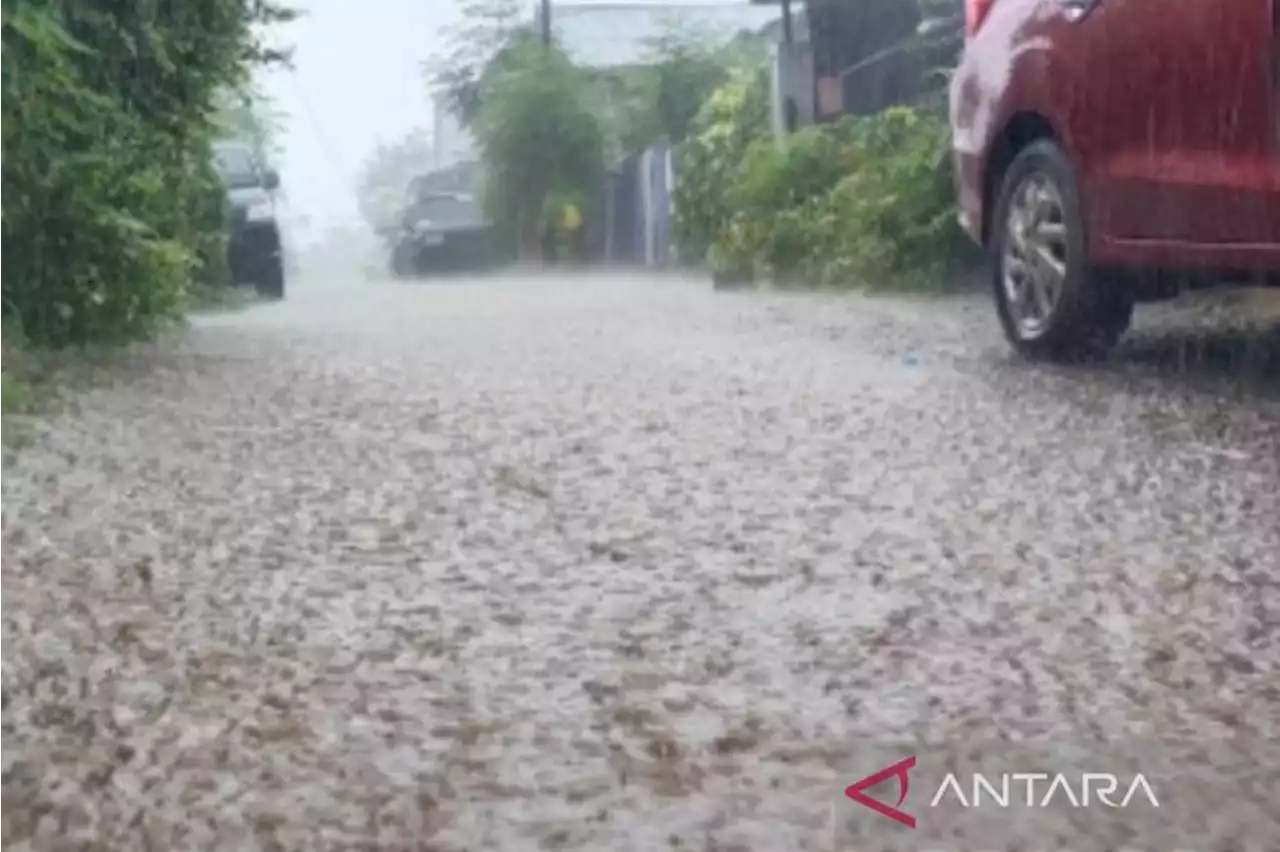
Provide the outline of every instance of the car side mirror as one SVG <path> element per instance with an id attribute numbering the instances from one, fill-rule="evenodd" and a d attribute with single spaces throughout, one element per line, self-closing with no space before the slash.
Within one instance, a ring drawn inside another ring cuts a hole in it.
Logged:
<path id="1" fill-rule="evenodd" d="M 271 190 L 277 189 L 280 185 L 280 178 L 278 172 L 274 169 L 268 168 L 264 171 L 263 178 L 263 184 L 266 189 Z"/>

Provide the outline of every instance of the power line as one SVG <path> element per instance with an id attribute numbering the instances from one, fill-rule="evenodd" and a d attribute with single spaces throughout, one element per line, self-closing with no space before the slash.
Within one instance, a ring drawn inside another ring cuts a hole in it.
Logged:
<path id="1" fill-rule="evenodd" d="M 324 157 L 335 171 L 354 177 L 354 173 L 339 164 L 344 158 L 336 156 L 335 149 L 328 136 L 323 130 L 294 66 L 290 65 L 288 69 L 290 78 L 299 101 L 302 105 L 311 133 L 317 141 Z"/>

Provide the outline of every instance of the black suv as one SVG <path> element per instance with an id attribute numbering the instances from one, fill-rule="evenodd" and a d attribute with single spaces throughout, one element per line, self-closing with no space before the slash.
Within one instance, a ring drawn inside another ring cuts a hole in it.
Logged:
<path id="1" fill-rule="evenodd" d="M 215 166 L 227 189 L 230 240 L 229 245 L 229 260 L 232 277 L 236 283 L 251 283 L 262 297 L 273 299 L 283 299 L 285 287 L 281 239 L 276 213 L 275 191 L 279 185 L 278 174 L 259 160 L 251 146 L 237 141 L 221 141 L 214 145 Z"/>

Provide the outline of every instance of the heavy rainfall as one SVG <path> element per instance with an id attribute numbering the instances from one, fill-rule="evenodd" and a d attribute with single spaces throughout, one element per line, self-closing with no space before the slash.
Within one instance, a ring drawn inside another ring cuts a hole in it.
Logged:
<path id="1" fill-rule="evenodd" d="M 1259 0 L 990 0 L 185 0 L 98 4 L 24 0 L 3 8 L 3 846 L 15 850 L 697 850 L 1274 850 L 1280 833 L 1280 5 Z M 932 791 L 1030 771 L 1080 791 L 1108 777 L 1124 805 L 930 804 Z"/>

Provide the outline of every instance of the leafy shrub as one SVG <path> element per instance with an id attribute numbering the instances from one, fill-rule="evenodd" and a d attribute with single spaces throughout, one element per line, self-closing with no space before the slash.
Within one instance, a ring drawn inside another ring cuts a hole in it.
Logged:
<path id="1" fill-rule="evenodd" d="M 728 198 L 735 211 L 749 216 L 766 215 L 770 212 L 801 206 L 808 200 L 823 195 L 854 166 L 851 150 L 837 134 L 818 127 L 811 127 L 801 129 L 783 140 L 770 136 L 754 140 L 747 150 L 735 179 L 729 189 Z"/>
<path id="2" fill-rule="evenodd" d="M 718 231 L 712 260 L 721 266 L 749 269 L 779 279 L 799 278 L 812 283 L 834 285 L 893 283 L 937 277 L 953 256 L 959 235 L 954 220 L 946 128 L 941 119 L 906 108 L 894 108 L 870 117 L 850 117 L 830 127 L 807 128 L 780 142 L 766 138 L 755 142 L 732 175 L 727 197 L 734 212 L 729 223 Z"/>
<path id="3" fill-rule="evenodd" d="M 23 376 L 19 375 L 19 370 L 16 366 L 25 343 L 21 328 L 11 321 L 5 321 L 0 332 L 0 398 L 0 412 L 12 414 L 23 412 L 29 407 L 32 396 L 32 389 Z"/>
<path id="4" fill-rule="evenodd" d="M 841 179 L 827 197 L 825 241 L 816 247 L 823 261 L 814 272 L 821 283 L 877 283 L 891 279 L 935 280 L 966 246 L 956 224 L 950 166 L 948 131 L 943 121 L 928 114 L 897 107 L 853 126 L 851 136 L 862 165 Z"/>
<path id="5" fill-rule="evenodd" d="M 767 77 L 763 72 L 740 70 L 726 83 L 713 92 L 694 120 L 690 136 L 677 150 L 677 169 L 679 177 L 673 190 L 674 216 L 671 231 L 683 258 L 699 262 L 706 259 L 708 251 L 732 218 L 733 208 L 729 193 L 735 177 L 752 142 L 769 131 L 769 107 Z"/>
<path id="6" fill-rule="evenodd" d="M 221 195 L 211 166 L 210 143 L 216 129 L 212 114 L 214 93 L 243 79 L 246 61 L 264 57 L 250 32 L 253 21 L 289 16 L 263 0 L 192 0 L 145 13 L 135 4 L 72 4 L 47 0 L 5 5 L 3 13 L 3 226 L 3 308 L 5 320 L 15 319 L 34 345 L 61 345 L 144 336 L 182 310 L 185 284 L 193 272 L 213 280 L 225 258 Z"/>
<path id="7" fill-rule="evenodd" d="M 5 372 L 0 374 L 0 412 L 9 413 L 20 413 L 26 410 L 31 404 L 32 391 L 27 383 L 17 377 Z"/>
<path id="8" fill-rule="evenodd" d="M 814 237 L 812 220 L 820 211 L 819 201 L 853 168 L 852 152 L 836 134 L 824 128 L 806 127 L 782 141 L 769 134 L 752 142 L 730 180 L 725 196 L 732 215 L 733 231 L 732 244 L 726 241 L 727 233 L 722 230 L 715 253 L 716 261 L 729 267 L 748 268 L 768 274 L 784 274 L 798 270 L 812 252 Z"/>

